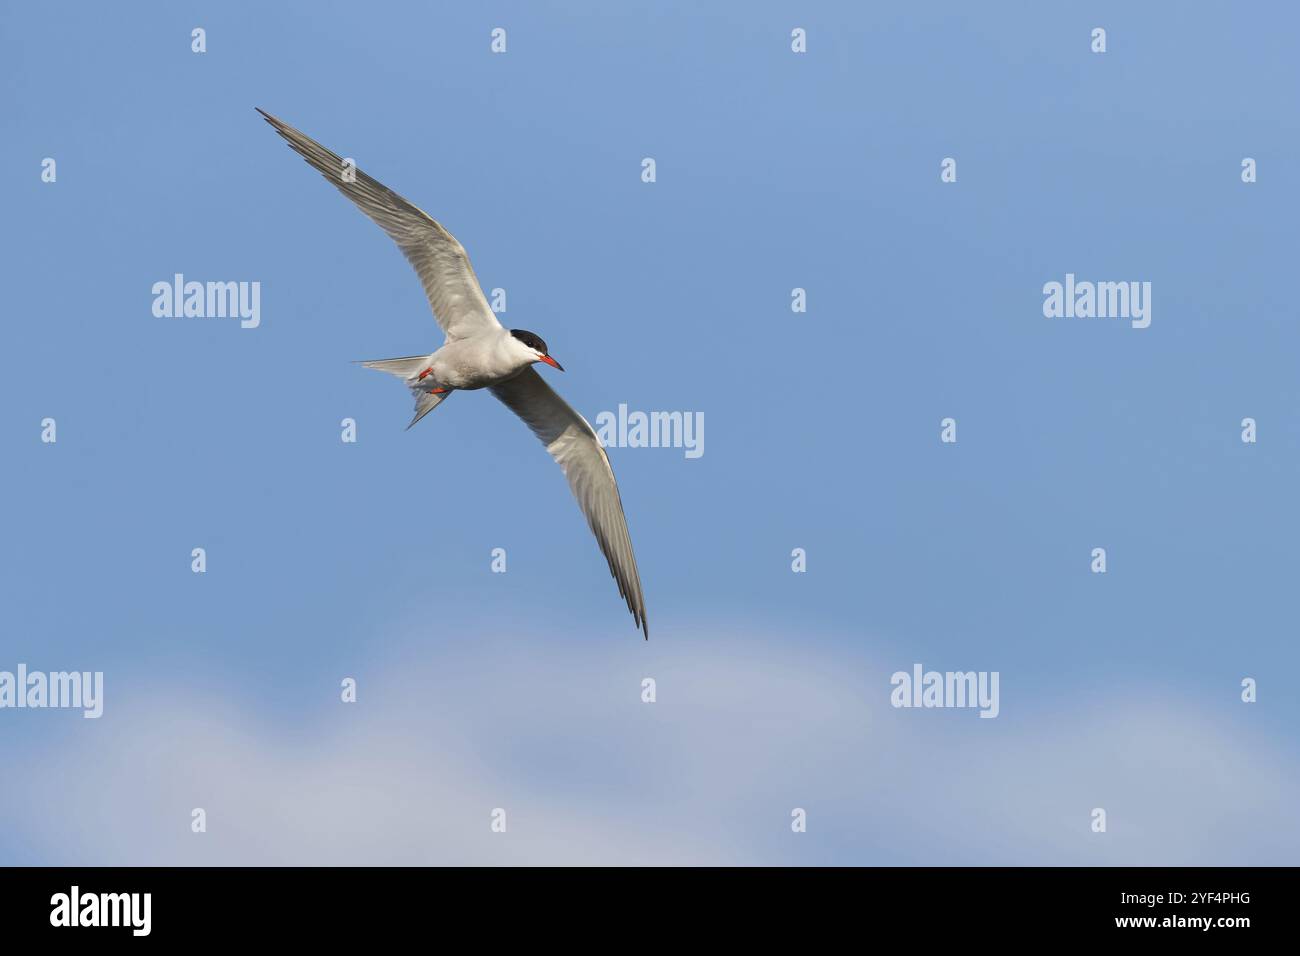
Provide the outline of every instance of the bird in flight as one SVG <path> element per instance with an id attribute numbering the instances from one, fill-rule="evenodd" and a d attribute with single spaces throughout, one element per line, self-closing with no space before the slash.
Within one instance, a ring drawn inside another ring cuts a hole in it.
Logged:
<path id="1" fill-rule="evenodd" d="M 645 603 L 618 487 L 606 454 L 591 426 L 546 383 L 532 366 L 540 362 L 562 371 L 542 338 L 526 330 L 505 330 L 487 303 L 464 248 L 444 227 L 410 202 L 309 137 L 259 108 L 259 112 L 286 142 L 393 239 L 417 273 L 446 342 L 430 354 L 361 362 L 366 366 L 401 378 L 415 397 L 415 412 L 408 429 L 458 390 L 470 391 L 487 388 L 526 423 L 559 465 L 596 538 L 637 626 L 648 636 Z"/>

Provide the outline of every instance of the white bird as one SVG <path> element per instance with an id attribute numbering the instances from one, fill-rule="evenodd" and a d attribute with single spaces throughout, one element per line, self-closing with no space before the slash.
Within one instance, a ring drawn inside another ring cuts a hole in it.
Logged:
<path id="1" fill-rule="evenodd" d="M 362 362 L 367 367 L 381 370 L 402 378 L 417 400 L 410 428 L 455 391 L 487 388 L 526 423 L 560 466 L 596 538 L 637 626 L 649 637 L 644 598 L 617 484 L 606 454 L 589 423 L 552 390 L 531 365 L 541 362 L 563 371 L 540 337 L 528 331 L 504 329 L 487 303 L 464 248 L 444 227 L 417 207 L 293 127 L 258 109 L 267 122 L 304 158 L 393 239 L 418 274 L 437 321 L 447 340 L 432 354 Z"/>

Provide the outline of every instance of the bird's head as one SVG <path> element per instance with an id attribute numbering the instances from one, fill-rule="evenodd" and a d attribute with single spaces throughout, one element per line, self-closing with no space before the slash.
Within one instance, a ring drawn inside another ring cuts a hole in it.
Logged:
<path id="1" fill-rule="evenodd" d="M 526 360 L 533 362 L 543 362 L 563 372 L 563 367 L 549 355 L 546 343 L 541 337 L 529 331 L 516 329 L 510 331 L 511 336 L 527 355 Z"/>

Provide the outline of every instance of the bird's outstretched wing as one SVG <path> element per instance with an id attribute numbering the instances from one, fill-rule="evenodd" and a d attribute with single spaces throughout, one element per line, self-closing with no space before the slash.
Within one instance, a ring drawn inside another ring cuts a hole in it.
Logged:
<path id="1" fill-rule="evenodd" d="M 388 234 L 397 244 L 419 276 L 436 319 L 449 339 L 464 338 L 500 325 L 486 300 L 464 249 L 456 239 L 435 220 L 402 197 L 301 132 L 259 108 L 258 112 L 293 148 Z"/>
<path id="2" fill-rule="evenodd" d="M 648 636 L 645 605 L 635 559 L 616 481 L 606 454 L 590 425 L 555 392 L 531 366 L 512 379 L 491 387 L 492 393 L 520 417 L 541 441 L 562 469 L 573 493 L 584 513 L 637 626 Z"/>

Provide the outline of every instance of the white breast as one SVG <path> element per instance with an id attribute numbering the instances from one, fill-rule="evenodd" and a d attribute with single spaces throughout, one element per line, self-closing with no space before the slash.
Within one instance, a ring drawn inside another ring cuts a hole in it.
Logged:
<path id="1" fill-rule="evenodd" d="M 472 337 L 450 341 L 432 355 L 433 377 L 441 384 L 453 388 L 469 390 L 483 388 L 509 379 L 529 365 L 533 358 L 532 354 L 520 354 L 523 350 L 512 347 L 516 341 L 502 328 Z"/>

